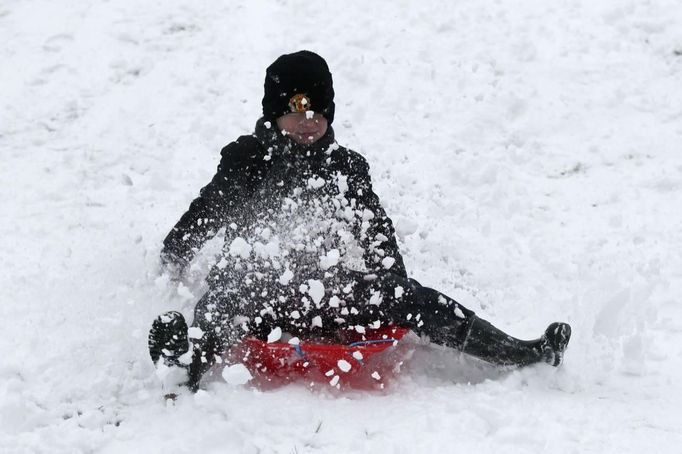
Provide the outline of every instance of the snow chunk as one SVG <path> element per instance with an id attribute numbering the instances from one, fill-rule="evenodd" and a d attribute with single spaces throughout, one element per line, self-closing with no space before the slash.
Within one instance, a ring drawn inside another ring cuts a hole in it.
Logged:
<path id="1" fill-rule="evenodd" d="M 291 312 L 290 317 L 292 319 L 296 320 L 300 319 L 301 316 L 299 311 L 295 310 Z"/>
<path id="2" fill-rule="evenodd" d="M 454 312 L 457 317 L 460 318 L 465 318 L 465 316 L 461 309 L 457 306 L 455 306 Z"/>
<path id="3" fill-rule="evenodd" d="M 371 305 L 380 305 L 382 301 L 382 296 L 380 292 L 378 291 L 373 291 L 370 296 L 369 303 Z"/>
<path id="4" fill-rule="evenodd" d="M 248 369 L 242 363 L 227 366 L 223 369 L 221 374 L 223 378 L 228 384 L 235 385 L 241 385 L 245 384 L 252 379 L 252 376 Z"/>
<path id="5" fill-rule="evenodd" d="M 335 375 L 329 382 L 331 386 L 336 386 L 338 383 L 340 379 L 341 378 L 337 375 Z"/>
<path id="6" fill-rule="evenodd" d="M 340 173 L 337 173 L 336 177 L 338 190 L 340 196 L 344 195 L 348 190 L 349 189 L 348 182 L 348 178 L 347 176 Z"/>
<path id="7" fill-rule="evenodd" d="M 394 290 L 394 294 L 395 298 L 400 298 L 404 294 L 404 290 L 402 286 L 396 286 Z"/>
<path id="8" fill-rule="evenodd" d="M 325 288 L 321 281 L 312 279 L 314 280 L 308 280 L 309 289 L 308 287 L 308 293 L 311 297 L 317 306 L 321 301 L 324 296 L 325 292 Z"/>
<path id="9" fill-rule="evenodd" d="M 368 209 L 364 209 L 362 213 L 362 219 L 363 221 L 367 221 L 373 219 L 375 216 L 374 212 Z"/>
<path id="10" fill-rule="evenodd" d="M 291 280 L 294 276 L 293 272 L 288 269 L 279 277 L 278 282 L 282 285 L 288 285 Z"/>
<path id="11" fill-rule="evenodd" d="M 324 375 L 328 377 L 333 375 L 334 373 L 334 369 L 332 369 L 328 370 Z"/>
<path id="12" fill-rule="evenodd" d="M 339 307 L 341 301 L 338 296 L 335 295 L 330 298 L 329 299 L 329 307 Z"/>
<path id="13" fill-rule="evenodd" d="M 382 264 L 385 269 L 390 269 L 394 264 L 396 260 L 392 257 L 386 257 L 382 260 Z"/>
<path id="14" fill-rule="evenodd" d="M 271 229 L 266 227 L 260 233 L 261 237 L 266 241 L 270 239 L 272 235 L 272 233 Z"/>
<path id="15" fill-rule="evenodd" d="M 325 154 L 329 155 L 334 151 L 338 150 L 339 148 L 339 146 L 337 142 L 335 142 L 331 144 L 325 152 Z"/>
<path id="16" fill-rule="evenodd" d="M 319 316 L 315 316 L 312 320 L 311 324 L 313 328 L 314 327 L 319 327 L 321 328 L 323 326 L 321 317 Z"/>
<path id="17" fill-rule="evenodd" d="M 297 337 L 293 337 L 287 341 L 291 345 L 299 345 L 300 343 L 300 339 Z"/>
<path id="18" fill-rule="evenodd" d="M 200 339 L 203 337 L 204 333 L 199 327 L 190 327 L 187 333 L 189 338 L 194 339 Z"/>
<path id="19" fill-rule="evenodd" d="M 189 349 L 188 351 L 178 357 L 178 360 L 180 364 L 186 365 L 190 365 L 192 361 L 193 357 L 193 349 Z"/>
<path id="20" fill-rule="evenodd" d="M 320 268 L 323 270 L 327 270 L 332 267 L 338 264 L 340 257 L 340 253 L 338 249 L 330 249 L 326 254 L 326 255 L 320 258 Z"/>
<path id="21" fill-rule="evenodd" d="M 314 116 L 314 111 L 309 110 L 305 112 L 306 119 L 312 119 Z M 301 102 L 303 103 L 306 101 L 304 100 Z"/>
<path id="22" fill-rule="evenodd" d="M 399 235 L 404 237 L 413 234 L 417 231 L 418 227 L 417 223 L 411 220 L 402 218 L 398 220 L 396 224 L 396 230 Z"/>
<path id="23" fill-rule="evenodd" d="M 381 378 L 380 374 L 376 371 L 372 373 L 371 376 L 373 378 L 376 380 L 380 380 Z"/>
<path id="24" fill-rule="evenodd" d="M 337 365 L 341 371 L 346 372 L 350 371 L 352 367 L 352 365 L 347 361 L 343 359 L 337 361 Z"/>
<path id="25" fill-rule="evenodd" d="M 282 335 L 282 331 L 280 327 L 276 327 L 268 334 L 267 339 L 267 343 L 272 343 L 277 341 L 281 339 Z"/>
<path id="26" fill-rule="evenodd" d="M 254 243 L 253 249 L 257 256 L 263 258 L 272 258 L 279 257 L 281 253 L 279 241 L 277 239 L 273 239 L 266 244 L 264 244 L 258 241 Z"/>
<path id="27" fill-rule="evenodd" d="M 252 248 L 244 239 L 240 237 L 236 237 L 231 243 L 229 248 L 229 252 L 230 256 L 236 257 L 238 256 L 244 259 L 248 259 L 250 255 Z"/>
<path id="28" fill-rule="evenodd" d="M 326 180 L 320 177 L 316 178 L 310 178 L 308 181 L 308 187 L 315 189 L 318 189 L 322 187 L 326 184 Z"/>
<path id="29" fill-rule="evenodd" d="M 363 359 L 364 358 L 361 352 L 357 351 L 354 351 L 352 354 L 353 358 L 359 361 Z"/>

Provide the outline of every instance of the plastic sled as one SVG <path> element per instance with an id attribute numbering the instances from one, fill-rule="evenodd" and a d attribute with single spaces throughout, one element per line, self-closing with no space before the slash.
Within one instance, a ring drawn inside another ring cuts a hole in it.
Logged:
<path id="1" fill-rule="evenodd" d="M 245 365 L 253 377 L 250 384 L 262 389 L 274 388 L 295 381 L 301 381 L 312 387 L 332 387 L 338 389 L 384 389 L 390 380 L 399 372 L 402 361 L 408 357 L 411 350 L 400 341 L 410 329 L 390 326 L 373 330 L 367 330 L 363 334 L 352 331 L 341 331 L 333 341 L 321 339 L 306 341 L 302 339 L 298 345 L 282 342 L 269 343 L 253 337 L 247 337 L 230 351 L 230 362 L 240 362 Z"/>

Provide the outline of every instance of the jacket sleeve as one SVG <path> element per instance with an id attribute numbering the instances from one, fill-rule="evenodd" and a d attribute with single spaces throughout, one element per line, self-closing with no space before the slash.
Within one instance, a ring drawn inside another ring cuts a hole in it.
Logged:
<path id="1" fill-rule="evenodd" d="M 396 240 L 394 227 L 392 222 L 381 205 L 378 196 L 374 193 L 369 172 L 369 166 L 366 160 L 358 155 L 358 159 L 354 163 L 349 183 L 349 187 L 353 192 L 356 198 L 356 208 L 362 219 L 360 230 L 361 245 L 364 249 L 364 261 L 369 271 L 379 271 L 388 269 L 392 272 L 407 278 L 407 272 Z"/>
<path id="2" fill-rule="evenodd" d="M 176 224 L 163 241 L 163 248 L 161 252 L 161 258 L 163 266 L 173 266 L 181 274 L 204 244 L 210 239 L 214 237 L 219 230 L 228 223 L 243 199 L 245 191 L 244 155 L 238 141 L 230 144 L 221 150 L 221 160 L 215 175 L 209 183 L 201 189 L 198 197 L 192 201 L 187 211 Z"/>

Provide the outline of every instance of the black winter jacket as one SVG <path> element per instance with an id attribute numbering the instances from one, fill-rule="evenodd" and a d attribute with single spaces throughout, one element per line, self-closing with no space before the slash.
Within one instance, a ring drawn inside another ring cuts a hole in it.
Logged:
<path id="1" fill-rule="evenodd" d="M 214 267 L 209 276 L 209 282 L 230 279 L 243 279 L 246 271 L 259 273 L 259 269 L 275 270 L 279 276 L 285 269 L 296 268 L 297 275 L 303 271 L 330 272 L 337 266 L 358 269 L 358 263 L 352 264 L 352 254 L 360 257 L 362 271 L 371 272 L 388 269 L 394 273 L 407 277 L 403 261 L 397 245 L 393 226 L 372 189 L 368 163 L 360 154 L 336 144 L 331 126 L 321 139 L 309 146 L 299 145 L 281 134 L 276 126 L 260 119 L 253 135 L 242 136 L 222 149 L 218 171 L 164 240 L 162 259 L 174 263 L 184 269 L 201 247 L 221 229 L 225 228 L 225 244 L 223 257 Z M 243 271 L 238 276 L 230 273 L 236 269 Z"/>

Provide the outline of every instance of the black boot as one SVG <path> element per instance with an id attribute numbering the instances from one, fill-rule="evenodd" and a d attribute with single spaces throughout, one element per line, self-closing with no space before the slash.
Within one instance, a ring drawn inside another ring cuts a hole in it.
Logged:
<path id="1" fill-rule="evenodd" d="M 163 314 L 156 318 L 149 333 L 148 342 L 149 351 L 152 360 L 156 365 L 160 358 L 163 358 L 165 364 L 174 366 L 187 367 L 179 362 L 179 358 L 189 350 L 188 333 L 188 327 L 182 314 L 175 311 L 171 311 Z"/>
<path id="2" fill-rule="evenodd" d="M 555 367 L 560 365 L 563 360 L 563 355 L 571 336 L 571 327 L 567 323 L 555 322 L 549 325 L 541 339 L 543 343 L 543 350 L 545 353 L 545 361 Z"/>
<path id="3" fill-rule="evenodd" d="M 508 335 L 481 318 L 474 316 L 468 322 L 468 328 L 463 339 L 460 344 L 460 350 L 464 352 L 494 364 L 508 366 L 523 366 L 541 362 L 545 362 L 557 367 L 562 361 L 564 352 L 570 339 L 571 329 L 567 323 L 552 323 L 546 330 L 543 336 L 537 340 L 527 341 L 520 340 Z"/>

